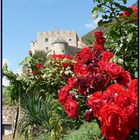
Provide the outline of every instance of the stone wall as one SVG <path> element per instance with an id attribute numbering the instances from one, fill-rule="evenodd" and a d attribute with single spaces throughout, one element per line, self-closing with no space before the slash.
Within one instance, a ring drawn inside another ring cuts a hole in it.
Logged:
<path id="1" fill-rule="evenodd" d="M 6 135 L 12 134 L 14 130 L 16 119 L 17 111 L 17 107 L 15 106 L 6 106 L 6 105 L 2 107 L 2 124 L 3 134 Z M 19 116 L 19 121 L 23 116 L 23 112 L 20 111 Z"/>

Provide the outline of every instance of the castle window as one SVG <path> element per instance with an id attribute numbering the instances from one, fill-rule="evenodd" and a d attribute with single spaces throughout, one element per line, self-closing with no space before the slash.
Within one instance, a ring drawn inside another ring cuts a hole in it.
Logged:
<path id="1" fill-rule="evenodd" d="M 48 38 L 45 38 L 45 42 L 48 42 Z"/>
<path id="2" fill-rule="evenodd" d="M 72 41 L 71 37 L 70 39 L 69 37 L 69 41 Z"/>

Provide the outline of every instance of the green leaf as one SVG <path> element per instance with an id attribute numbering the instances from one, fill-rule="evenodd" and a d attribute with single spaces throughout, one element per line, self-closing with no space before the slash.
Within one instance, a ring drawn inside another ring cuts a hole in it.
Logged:
<path id="1" fill-rule="evenodd" d="M 130 42 L 131 41 L 133 37 L 133 33 L 130 33 L 128 36 L 128 42 Z"/>
<path id="2" fill-rule="evenodd" d="M 102 26 L 104 23 L 102 19 L 98 22 L 98 26 Z"/>
<path id="3" fill-rule="evenodd" d="M 98 9 L 94 9 L 92 13 L 92 17 L 91 15 L 92 19 L 94 19 L 95 20 L 98 16 Z"/>
<path id="4" fill-rule="evenodd" d="M 127 0 L 122 0 L 125 5 L 127 2 Z"/>
<path id="5" fill-rule="evenodd" d="M 138 78 L 138 72 L 136 70 L 134 74 L 135 78 Z"/>
<path id="6" fill-rule="evenodd" d="M 103 15 L 102 18 L 107 19 L 108 19 L 108 16 L 107 15 Z"/>
<path id="7" fill-rule="evenodd" d="M 33 58 L 29 57 L 25 57 L 25 59 L 19 63 L 19 65 L 23 65 L 28 62 Z"/>
<path id="8" fill-rule="evenodd" d="M 100 8 L 99 6 L 98 11 L 103 12 L 105 12 L 105 8 L 101 7 Z"/>
<path id="9" fill-rule="evenodd" d="M 112 2 L 112 0 L 104 0 L 104 2 Z"/>

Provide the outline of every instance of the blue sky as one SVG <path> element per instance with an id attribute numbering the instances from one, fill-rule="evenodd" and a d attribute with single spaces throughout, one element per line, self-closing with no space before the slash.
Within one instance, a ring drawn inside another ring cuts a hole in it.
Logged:
<path id="1" fill-rule="evenodd" d="M 37 32 L 50 31 L 54 29 L 76 31 L 80 37 L 81 36 L 90 31 L 96 26 L 97 21 L 93 21 L 91 18 L 91 12 L 94 6 L 94 3 L 90 0 L 3 0 L 3 60 L 4 62 L 8 62 L 9 68 L 15 72 L 19 72 L 20 71 L 19 62 L 21 62 L 27 55 L 28 57 L 28 52 L 30 49 L 30 42 L 36 40 Z M 128 6 L 133 4 L 136 0 L 132 1 L 133 0 L 128 0 L 127 6 L 128 4 Z"/>

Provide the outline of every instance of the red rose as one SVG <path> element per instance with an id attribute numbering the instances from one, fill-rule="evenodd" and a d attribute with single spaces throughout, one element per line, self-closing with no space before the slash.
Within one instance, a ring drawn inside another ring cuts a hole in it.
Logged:
<path id="1" fill-rule="evenodd" d="M 69 94 L 69 95 L 67 99 L 71 99 L 75 100 L 76 98 L 74 93 L 73 93 Z"/>
<path id="2" fill-rule="evenodd" d="M 133 13 L 138 13 L 138 6 L 129 6 L 128 8 L 132 9 Z"/>
<path id="3" fill-rule="evenodd" d="M 95 117 L 99 117 L 99 111 L 103 105 L 104 103 L 104 101 L 102 97 L 102 91 L 99 91 L 94 93 L 88 98 L 87 105 L 91 106 L 91 107 L 93 111 L 93 113 Z"/>
<path id="4" fill-rule="evenodd" d="M 73 57 L 68 55 L 64 55 L 64 58 L 71 60 L 75 59 Z"/>
<path id="5" fill-rule="evenodd" d="M 125 91 L 120 94 L 118 94 L 120 95 L 116 97 L 116 105 L 117 105 L 126 113 L 124 114 L 130 115 L 134 112 L 136 107 L 137 107 L 135 100 L 132 95 L 130 91 L 126 90 L 123 90 Z"/>
<path id="6" fill-rule="evenodd" d="M 52 57 L 55 59 L 63 59 L 63 55 L 61 54 L 57 55 L 55 54 L 54 53 Z"/>
<path id="7" fill-rule="evenodd" d="M 128 11 L 124 11 L 123 14 L 124 17 L 127 17 L 131 15 L 132 14 Z"/>
<path id="8" fill-rule="evenodd" d="M 99 111 L 102 126 L 101 128 L 103 136 L 107 139 L 110 140 L 124 140 L 129 136 L 130 132 L 129 127 L 128 129 L 127 120 L 128 122 L 126 114 L 122 111 L 122 109 L 115 105 L 111 105 L 107 104 L 103 106 L 100 110 L 100 113 Z"/>
<path id="9" fill-rule="evenodd" d="M 77 116 L 78 103 L 74 100 L 70 98 L 68 99 L 67 99 L 64 105 L 64 107 L 65 111 L 70 118 L 75 119 Z"/>
<path id="10" fill-rule="evenodd" d="M 99 114 L 101 118 L 101 123 L 102 121 L 103 125 L 105 125 L 109 127 L 113 130 L 121 130 L 121 127 L 123 127 L 127 121 L 127 119 L 126 114 L 122 111 L 121 107 L 120 109 L 117 105 L 114 105 L 106 104 L 100 109 Z"/>
<path id="11" fill-rule="evenodd" d="M 105 50 L 103 45 L 97 44 L 97 42 L 95 42 L 93 46 L 94 49 L 99 50 Z"/>
<path id="12" fill-rule="evenodd" d="M 68 63 L 62 63 L 62 66 L 65 68 L 74 66 L 72 64 Z"/>
<path id="13" fill-rule="evenodd" d="M 42 69 L 44 66 L 41 64 L 36 64 L 36 68 L 38 69 Z"/>
<path id="14" fill-rule="evenodd" d="M 128 122 L 129 128 L 136 129 L 138 129 L 138 123 L 139 125 L 138 118 L 139 120 L 138 115 L 138 107 L 136 111 L 135 109 L 132 114 L 128 116 Z"/>
<path id="15" fill-rule="evenodd" d="M 83 76 L 80 77 L 80 75 L 77 80 L 77 85 L 76 83 L 77 90 L 79 94 L 83 94 L 86 95 L 87 93 L 86 80 L 85 82 L 86 78 Z"/>
<path id="16" fill-rule="evenodd" d="M 103 51 L 102 54 L 102 60 L 101 61 L 105 62 L 109 62 L 110 60 L 110 59 L 115 55 L 108 51 Z"/>
<path id="17" fill-rule="evenodd" d="M 118 84 L 113 84 L 107 88 L 106 91 L 103 92 L 103 99 L 107 102 L 105 103 L 115 104 L 115 103 L 117 96 L 118 96 L 124 92 L 124 87 Z"/>
<path id="18" fill-rule="evenodd" d="M 132 9 L 134 13 L 138 12 L 138 5 L 134 6 L 131 6 Z"/>
<path id="19" fill-rule="evenodd" d="M 104 37 L 100 37 L 96 39 L 95 43 L 100 45 L 103 46 L 105 42 L 105 38 Z"/>
<path id="20" fill-rule="evenodd" d="M 138 108 L 138 79 L 135 79 L 131 81 L 130 84 L 129 88 L 128 89 L 131 95 L 131 96 L 135 101 L 136 108 Z"/>
<path id="21" fill-rule="evenodd" d="M 84 65 L 83 61 L 77 61 L 77 62 L 74 67 L 74 71 L 78 76 L 87 75 L 89 74 L 89 71 L 87 70 L 87 66 Z"/>
<path id="22" fill-rule="evenodd" d="M 128 17 L 133 13 L 134 13 L 137 20 L 138 16 L 138 6 L 133 7 L 135 6 L 129 6 L 128 8 L 132 9 L 132 13 L 131 13 L 128 11 L 124 11 L 123 14 L 124 17 Z"/>
<path id="23" fill-rule="evenodd" d="M 121 108 L 127 116 L 128 120 L 128 124 L 129 128 L 133 128 L 131 129 L 136 128 L 137 130 L 138 126 L 138 97 L 136 98 L 134 97 L 132 91 L 126 90 L 126 92 L 124 92 L 117 97 L 116 100 L 116 105 L 120 106 Z"/>
<path id="24" fill-rule="evenodd" d="M 106 62 L 100 61 L 99 60 L 98 65 L 100 68 L 100 70 L 105 71 L 106 70 L 106 66 L 110 63 Z"/>
<path id="25" fill-rule="evenodd" d="M 93 59 L 95 63 L 96 60 L 96 62 L 101 60 L 102 55 L 101 57 L 101 55 L 103 51 L 103 49 L 101 48 L 98 49 L 97 47 L 97 49 L 95 48 L 92 55 L 92 59 Z M 98 45 L 98 44 L 97 43 L 97 45 Z"/>
<path id="26" fill-rule="evenodd" d="M 32 51 L 30 49 L 29 54 L 31 57 L 32 55 Z"/>
<path id="27" fill-rule="evenodd" d="M 105 49 L 103 47 L 103 46 L 105 42 L 105 38 L 103 37 L 103 33 L 101 32 L 94 32 L 94 34 L 96 38 L 96 39 L 95 43 L 93 47 L 96 48 L 100 49 L 101 48 Z"/>
<path id="28" fill-rule="evenodd" d="M 80 60 L 85 61 L 90 61 L 92 58 L 92 49 L 90 48 L 83 48 L 82 50 L 81 48 L 80 54 L 79 52 L 76 56 L 76 60 L 78 61 L 79 60 L 82 61 Z"/>
<path id="29" fill-rule="evenodd" d="M 64 104 L 68 96 L 68 92 L 69 90 L 67 86 L 65 86 L 62 88 L 61 89 L 58 93 L 58 99 L 60 104 Z"/>
<path id="30" fill-rule="evenodd" d="M 129 86 L 129 90 L 135 93 L 136 96 L 138 96 L 138 79 L 135 79 L 131 81 Z"/>
<path id="31" fill-rule="evenodd" d="M 123 70 L 123 68 L 115 63 L 108 63 L 107 67 L 106 65 L 106 70 L 108 74 L 113 78 L 111 79 L 116 79 Z"/>
<path id="32" fill-rule="evenodd" d="M 77 78 L 76 77 L 72 77 L 68 79 L 67 85 L 69 89 L 70 90 L 74 88 L 77 82 Z"/>
<path id="33" fill-rule="evenodd" d="M 38 73 L 38 71 L 36 70 L 32 70 L 33 75 L 39 74 Z"/>
<path id="34" fill-rule="evenodd" d="M 117 82 L 118 84 L 119 82 L 119 84 L 124 86 L 128 86 L 131 80 L 131 76 L 129 72 L 127 71 L 122 71 L 119 75 L 117 79 L 116 78 Z"/>
<path id="35" fill-rule="evenodd" d="M 93 33 L 97 39 L 97 37 L 102 37 L 103 36 L 103 32 L 99 31 Z"/>
<path id="36" fill-rule="evenodd" d="M 90 87 L 93 86 L 93 83 L 95 79 L 95 75 L 94 74 L 90 74 L 86 76 L 85 77 L 85 81 L 86 87 Z"/>
<path id="37" fill-rule="evenodd" d="M 68 55 L 60 54 L 57 55 L 55 54 L 54 53 L 52 57 L 55 59 L 64 59 L 64 58 L 68 59 L 73 60 L 73 57 Z"/>
<path id="38" fill-rule="evenodd" d="M 132 131 L 131 128 L 127 127 L 122 128 L 123 130 L 122 131 L 120 130 L 121 131 L 112 130 L 112 128 L 105 126 L 107 125 L 102 125 L 101 128 L 102 134 L 106 139 L 107 140 L 126 140 L 130 135 Z M 114 119 L 115 121 L 115 117 L 114 115 Z"/>

